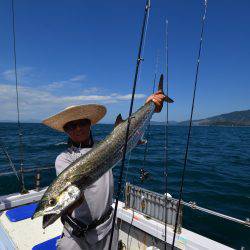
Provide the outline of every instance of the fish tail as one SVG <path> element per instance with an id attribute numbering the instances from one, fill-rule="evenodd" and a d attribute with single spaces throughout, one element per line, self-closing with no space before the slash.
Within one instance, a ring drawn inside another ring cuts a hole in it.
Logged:
<path id="1" fill-rule="evenodd" d="M 163 88 L 163 84 L 164 78 L 163 74 L 161 74 L 158 86 L 158 92 L 160 92 L 165 96 L 164 101 L 169 102 L 167 103 L 172 103 L 175 101 L 169 97 L 168 96 L 164 94 Z"/>

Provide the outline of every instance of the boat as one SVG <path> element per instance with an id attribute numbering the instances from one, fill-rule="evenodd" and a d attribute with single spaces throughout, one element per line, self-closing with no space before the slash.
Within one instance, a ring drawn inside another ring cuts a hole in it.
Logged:
<path id="1" fill-rule="evenodd" d="M 165 249 L 165 212 L 167 215 L 167 249 L 171 249 L 174 232 L 174 225 L 176 217 L 178 200 L 173 198 L 170 194 L 164 195 L 127 183 L 126 182 L 125 195 L 125 200 L 118 203 L 117 222 L 119 230 L 119 249 Z M 37 250 L 42 249 L 56 249 L 56 242 L 61 236 L 63 226 L 60 219 L 46 229 L 42 229 L 42 217 L 31 220 L 37 204 L 47 188 L 39 188 L 39 182 L 40 174 L 35 176 L 37 180 L 35 189 L 31 190 L 24 194 L 18 193 L 6 195 L 0 197 L 0 249 L 22 250 L 31 249 Z M 186 206 L 192 209 L 197 210 L 228 220 L 250 227 L 250 223 L 248 220 L 244 221 L 210 210 L 200 207 L 193 203 L 182 202 L 179 214 L 177 236 L 175 242 L 175 249 L 234 249 L 232 248 L 186 229 L 182 226 L 183 206 Z M 167 196 L 167 203 L 164 202 Z M 165 210 L 165 203 L 167 207 Z"/>

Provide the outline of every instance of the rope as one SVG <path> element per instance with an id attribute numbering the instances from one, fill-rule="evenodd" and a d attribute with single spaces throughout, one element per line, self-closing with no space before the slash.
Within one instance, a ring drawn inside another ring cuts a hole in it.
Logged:
<path id="1" fill-rule="evenodd" d="M 195 98 L 196 94 L 196 90 L 198 78 L 200 61 L 201 52 L 203 41 L 204 26 L 205 22 L 207 7 L 207 0 L 205 0 L 204 11 L 203 17 L 202 20 L 202 25 L 200 37 L 199 49 L 197 61 L 196 72 L 195 77 L 193 94 L 192 103 L 191 113 L 190 116 L 188 134 L 186 147 L 185 154 L 184 163 L 181 180 L 179 195 L 177 211 L 176 219 L 175 223 L 174 234 L 171 248 L 174 249 L 175 240 L 176 236 L 178 221 L 179 214 L 181 202 L 183 194 L 183 189 L 185 172 L 187 163 L 188 152 L 190 139 L 192 124 L 193 115 Z"/>
<path id="2" fill-rule="evenodd" d="M 111 235 L 109 245 L 109 250 L 111 250 L 114 230 L 116 217 L 118 205 L 118 202 L 122 188 L 123 171 L 124 169 L 126 152 L 129 133 L 131 115 L 132 115 L 133 106 L 135 93 L 138 76 L 139 67 L 142 60 L 141 56 L 144 38 L 145 33 L 148 21 L 149 12 L 150 6 L 150 0 L 147 0 L 145 11 L 145 13 L 143 23 L 139 48 L 137 60 L 136 69 L 134 79 L 131 101 L 130 105 L 128 122 L 126 132 L 124 147 L 123 152 L 121 165 L 119 178 L 118 181 L 118 190 L 116 195 L 116 199 L 114 213 L 112 224 Z"/>
<path id="3" fill-rule="evenodd" d="M 20 122 L 20 114 L 19 103 L 18 84 L 17 68 L 16 43 L 15 24 L 15 17 L 14 4 L 14 0 L 12 0 L 11 11 L 12 9 L 12 23 L 13 41 L 13 49 L 14 55 L 13 53 L 14 63 L 15 80 L 16 90 L 16 96 L 17 114 L 18 122 L 19 140 L 19 153 L 20 161 L 21 185 L 21 193 L 24 193 L 25 191 L 24 179 L 23 172 L 23 154 L 22 135 L 22 130 Z"/>
<path id="4" fill-rule="evenodd" d="M 167 220 L 168 216 L 167 211 L 167 200 L 168 182 L 168 137 L 169 113 L 169 106 L 167 101 L 166 117 L 165 130 L 165 158 L 164 163 L 165 167 L 165 171 L 164 175 L 165 179 L 165 219 L 165 229 L 164 248 L 166 250 L 167 248 Z M 168 20 L 166 20 L 166 72 L 167 74 L 166 95 L 169 96 L 169 81 L 168 60 Z"/>

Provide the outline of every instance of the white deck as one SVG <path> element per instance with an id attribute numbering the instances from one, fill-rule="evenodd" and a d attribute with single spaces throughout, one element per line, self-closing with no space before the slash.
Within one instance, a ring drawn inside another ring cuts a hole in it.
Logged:
<path id="1" fill-rule="evenodd" d="M 0 217 L 0 225 L 5 231 L 8 235 L 16 249 L 25 250 L 32 249 L 36 245 L 53 238 L 57 236 L 61 235 L 63 227 L 60 220 L 58 220 L 52 225 L 44 230 L 42 228 L 42 217 L 37 218 L 33 220 L 29 219 L 24 220 L 17 222 L 10 222 L 6 215 L 5 211 Z"/>

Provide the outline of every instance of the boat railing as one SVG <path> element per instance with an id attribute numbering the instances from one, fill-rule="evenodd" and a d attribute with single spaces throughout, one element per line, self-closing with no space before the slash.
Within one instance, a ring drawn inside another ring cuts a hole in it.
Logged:
<path id="1" fill-rule="evenodd" d="M 126 183 L 125 200 L 125 204 L 126 208 L 129 208 L 143 214 L 147 217 L 155 219 L 165 223 L 165 214 L 168 216 L 166 221 L 168 225 L 173 226 L 175 222 L 177 211 L 178 200 L 173 198 L 166 195 L 161 194 L 133 185 L 129 183 Z M 181 205 L 179 214 L 178 225 L 178 231 L 181 232 L 182 221 L 183 211 L 183 206 L 209 214 L 215 216 L 249 227 L 250 227 L 250 221 L 249 217 L 244 220 L 239 219 L 205 208 L 199 206 L 194 202 L 189 202 L 181 201 Z"/>
<path id="2" fill-rule="evenodd" d="M 165 212 L 167 216 L 166 221 L 168 225 L 173 226 L 175 222 L 177 211 L 178 200 L 173 198 L 170 196 L 157 193 L 129 183 L 126 183 L 125 196 L 125 207 L 139 212 L 143 214 L 147 217 L 152 218 L 165 223 Z M 244 220 L 240 219 L 217 212 L 197 205 L 196 202 L 192 201 L 189 202 L 181 201 L 181 208 L 179 213 L 178 226 L 178 232 L 181 232 L 183 211 L 183 206 L 215 216 L 230 221 L 246 226 L 250 228 L 250 221 L 249 217 Z M 35 172 L 35 184 L 36 182 L 35 190 L 38 191 L 40 190 L 41 176 L 41 172 L 55 169 L 54 166 L 43 167 L 29 168 L 23 169 L 23 173 L 28 173 Z M 12 175 L 17 174 L 13 171 L 0 173 L 0 176 Z M 22 172 L 19 169 L 18 173 Z M 164 208 L 167 206 L 167 209 Z"/>
<path id="3" fill-rule="evenodd" d="M 40 190 L 41 178 L 41 174 L 43 171 L 54 170 L 55 170 L 55 167 L 53 166 L 49 166 L 45 167 L 42 167 L 28 168 L 20 170 L 15 171 L 1 172 L 0 173 L 0 177 L 5 176 L 13 175 L 18 174 L 20 175 L 30 173 L 35 173 L 35 188 L 37 191 Z"/>
<path id="4" fill-rule="evenodd" d="M 178 200 L 172 198 L 168 195 L 164 195 L 136 186 L 126 182 L 125 200 L 125 204 L 126 208 L 131 208 L 131 209 L 141 213 L 147 217 L 152 218 L 165 223 L 166 222 L 170 226 L 174 227 L 177 213 Z M 182 204 L 179 213 L 177 226 L 178 232 L 181 232 L 182 222 Z"/>
<path id="5" fill-rule="evenodd" d="M 18 169 L 17 173 L 25 173 L 36 172 L 40 172 L 42 171 L 55 169 L 55 167 L 53 166 L 49 166 L 47 167 L 42 167 L 28 168 L 21 170 L 23 171 L 19 170 Z M 2 176 L 13 175 L 16 173 L 13 171 L 9 171 L 7 172 L 0 172 L 0 177 Z"/>
<path id="6" fill-rule="evenodd" d="M 250 227 L 250 219 L 248 218 L 245 219 L 247 220 L 243 220 L 226 215 L 209 209 L 201 207 L 196 205 L 196 202 L 191 202 L 193 201 L 187 202 L 182 201 L 181 203 L 185 206 L 186 206 L 192 209 L 207 213 L 208 214 L 216 216 L 224 219 L 238 223 L 244 225 L 248 227 Z"/>

